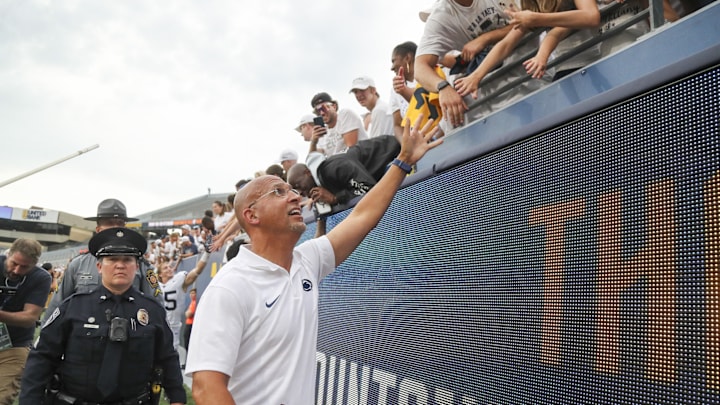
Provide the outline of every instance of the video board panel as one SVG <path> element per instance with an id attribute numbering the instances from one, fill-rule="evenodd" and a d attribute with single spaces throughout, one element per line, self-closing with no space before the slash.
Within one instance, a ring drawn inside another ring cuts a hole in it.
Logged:
<path id="1" fill-rule="evenodd" d="M 492 153 L 401 190 L 379 225 L 344 264 L 321 283 L 320 322 L 318 349 L 318 403 L 367 404 L 605 403 L 720 403 L 720 325 L 718 292 L 720 263 L 720 69 L 715 68 Z M 345 211 L 328 219 L 328 229 L 347 215 Z"/>

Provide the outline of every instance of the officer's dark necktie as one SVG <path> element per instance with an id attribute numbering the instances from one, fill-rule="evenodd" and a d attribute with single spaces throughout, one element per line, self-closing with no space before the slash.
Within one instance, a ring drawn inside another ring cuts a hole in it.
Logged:
<path id="1" fill-rule="evenodd" d="M 124 343 L 110 340 L 110 328 L 109 326 L 106 346 L 96 386 L 105 399 L 114 392 L 117 387 L 119 376 L 119 372 L 120 364 Z M 110 295 L 109 299 L 113 304 L 113 310 L 110 312 L 106 311 L 106 317 L 109 324 L 111 319 L 116 316 L 122 317 L 121 304 L 121 296 Z"/>

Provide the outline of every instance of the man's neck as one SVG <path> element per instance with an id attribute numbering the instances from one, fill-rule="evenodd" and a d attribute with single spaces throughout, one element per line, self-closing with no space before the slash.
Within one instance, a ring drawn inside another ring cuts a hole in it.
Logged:
<path id="1" fill-rule="evenodd" d="M 267 238 L 255 236 L 251 236 L 252 243 L 248 248 L 257 255 L 279 266 L 289 272 L 292 264 L 292 259 L 295 245 L 299 239 L 300 235 L 295 236 L 287 233 L 287 237 L 283 238 L 276 237 Z"/>
<path id="2" fill-rule="evenodd" d="M 474 0 L 452 0 L 456 3 L 460 5 L 465 7 L 469 7 L 473 4 Z"/>

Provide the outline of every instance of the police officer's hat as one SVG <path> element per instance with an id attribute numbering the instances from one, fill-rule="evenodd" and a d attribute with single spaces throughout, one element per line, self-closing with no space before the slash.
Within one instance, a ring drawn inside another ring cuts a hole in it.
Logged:
<path id="1" fill-rule="evenodd" d="M 89 252 L 98 258 L 106 256 L 132 256 L 139 257 L 143 255 L 147 248 L 147 242 L 143 236 L 136 232 L 125 228 L 110 228 L 96 234 L 89 242 Z"/>
<path id="2" fill-rule="evenodd" d="M 123 220 L 127 222 L 137 221 L 137 218 L 131 218 L 127 217 L 127 211 L 125 205 L 119 200 L 110 198 L 103 201 L 98 205 L 97 214 L 95 217 L 90 217 L 84 218 L 85 220 L 96 221 L 102 218 L 118 218 Z"/>

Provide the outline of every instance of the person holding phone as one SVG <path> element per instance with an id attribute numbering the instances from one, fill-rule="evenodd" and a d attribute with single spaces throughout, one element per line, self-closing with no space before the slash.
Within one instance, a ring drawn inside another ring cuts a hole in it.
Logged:
<path id="1" fill-rule="evenodd" d="M 310 152 L 319 152 L 328 157 L 343 152 L 349 147 L 355 145 L 358 141 L 368 139 L 368 136 L 364 128 L 362 120 L 357 114 L 350 110 L 338 108 L 338 103 L 328 93 L 322 92 L 317 94 L 312 98 L 311 103 L 314 113 L 318 116 L 314 121 L 313 134 L 310 147 Z M 322 121 L 316 119 L 319 117 Z"/>

